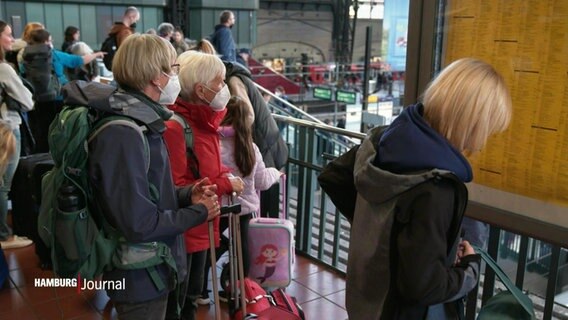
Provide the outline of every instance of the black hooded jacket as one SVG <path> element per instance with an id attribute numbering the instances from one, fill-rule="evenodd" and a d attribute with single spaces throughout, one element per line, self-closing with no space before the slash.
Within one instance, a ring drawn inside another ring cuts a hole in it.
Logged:
<path id="1" fill-rule="evenodd" d="M 407 108 L 386 130 L 379 128 L 375 130 L 362 143 L 357 153 L 354 168 L 354 181 L 357 191 L 357 198 L 352 226 L 347 274 L 346 306 L 350 319 L 390 320 L 395 319 L 458 319 L 463 311 L 460 301 L 477 283 L 479 267 L 479 255 L 470 255 L 462 258 L 459 264 L 455 264 L 461 224 L 467 201 L 467 190 L 463 182 L 471 180 L 471 169 L 467 160 L 440 135 L 430 127 L 422 117 L 423 106 L 416 105 Z"/>

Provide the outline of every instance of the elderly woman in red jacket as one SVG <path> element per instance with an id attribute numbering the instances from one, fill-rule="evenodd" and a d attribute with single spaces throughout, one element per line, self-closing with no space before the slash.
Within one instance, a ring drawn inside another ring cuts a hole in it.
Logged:
<path id="1" fill-rule="evenodd" d="M 167 122 L 167 129 L 164 136 L 169 151 L 173 177 L 175 185 L 182 186 L 190 184 L 201 178 L 208 177 L 212 184 L 217 184 L 217 193 L 219 197 L 236 192 L 240 195 L 244 186 L 241 179 L 233 176 L 227 168 L 222 165 L 220 153 L 219 138 L 217 131 L 220 123 L 226 114 L 225 107 L 231 95 L 225 82 L 225 66 L 217 56 L 194 51 L 188 51 L 179 56 L 177 61 L 180 65 L 179 79 L 181 86 L 180 96 L 170 108 L 184 118 L 193 131 L 193 150 L 197 161 L 186 155 L 186 145 L 184 132 L 181 124 L 172 120 Z M 196 299 L 200 297 L 204 280 L 204 269 L 209 245 L 208 228 L 206 223 L 185 231 L 185 237 L 189 268 L 189 274 L 186 300 L 182 313 L 183 319 L 194 319 L 197 306 Z M 215 245 L 219 246 L 219 217 L 215 221 Z M 199 177 L 193 173 L 197 169 Z"/>

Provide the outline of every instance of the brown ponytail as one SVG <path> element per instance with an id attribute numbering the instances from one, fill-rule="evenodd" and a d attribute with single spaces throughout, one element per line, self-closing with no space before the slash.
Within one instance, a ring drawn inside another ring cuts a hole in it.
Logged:
<path id="1" fill-rule="evenodd" d="M 253 146 L 252 129 L 248 121 L 248 109 L 241 98 L 233 96 L 227 104 L 227 112 L 221 124 L 225 126 L 232 126 L 235 132 L 235 149 L 234 159 L 238 168 L 243 175 L 245 177 L 251 174 L 255 163 L 255 154 Z"/>

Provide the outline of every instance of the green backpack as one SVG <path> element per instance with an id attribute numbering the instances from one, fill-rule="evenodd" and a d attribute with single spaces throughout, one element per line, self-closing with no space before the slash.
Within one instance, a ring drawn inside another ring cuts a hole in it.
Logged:
<path id="1" fill-rule="evenodd" d="M 101 112 L 85 106 L 66 106 L 51 124 L 49 131 L 50 150 L 55 164 L 54 168 L 45 175 L 42 181 L 42 203 L 38 220 L 38 231 L 42 239 L 50 249 L 54 272 L 61 277 L 71 278 L 94 279 L 104 272 L 115 268 L 127 270 L 138 269 L 147 269 L 149 274 L 158 290 L 163 290 L 166 286 L 158 275 L 156 266 L 165 263 L 177 274 L 176 265 L 169 247 L 162 242 L 140 243 L 128 243 L 105 219 L 94 200 L 93 191 L 88 180 L 88 142 L 108 126 L 120 125 L 129 126 L 136 129 L 144 141 L 147 159 L 147 172 L 149 168 L 149 148 L 146 136 L 143 132 L 145 128 L 126 116 L 113 115 L 101 116 Z M 150 192 L 153 201 L 157 201 L 157 189 L 151 185 Z M 73 209 L 69 211 L 69 204 L 75 205 Z M 64 203 L 67 210 L 60 210 Z"/>
<path id="2" fill-rule="evenodd" d="M 478 255 L 479 253 L 481 257 L 486 263 L 488 268 L 492 269 L 506 288 L 506 291 L 502 291 L 491 297 L 481 308 L 478 315 L 477 320 L 532 320 L 536 319 L 533 303 L 530 298 L 526 295 L 518 288 L 513 283 L 490 255 L 482 249 L 474 245 L 473 247 Z"/>

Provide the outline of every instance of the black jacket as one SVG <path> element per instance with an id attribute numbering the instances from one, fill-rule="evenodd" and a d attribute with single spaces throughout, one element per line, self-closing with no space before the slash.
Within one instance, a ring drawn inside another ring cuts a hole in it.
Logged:
<path id="1" fill-rule="evenodd" d="M 453 265 L 456 255 L 460 227 L 467 201 L 467 188 L 452 172 L 437 169 L 408 173 L 396 174 L 372 165 L 377 153 L 376 147 L 382 133 L 379 128 L 365 139 L 357 152 L 354 170 L 355 185 L 358 192 L 351 232 L 347 277 L 346 308 L 352 320 L 414 319 L 458 319 L 460 312 L 459 300 L 476 285 L 478 277 L 479 259 L 478 255 L 469 256 L 458 265 Z"/>

